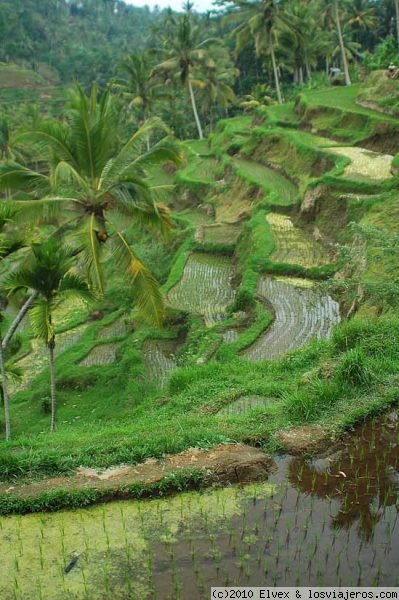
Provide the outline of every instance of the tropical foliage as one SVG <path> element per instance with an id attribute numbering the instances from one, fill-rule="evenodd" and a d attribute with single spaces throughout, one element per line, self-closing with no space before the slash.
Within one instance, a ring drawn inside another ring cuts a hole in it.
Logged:
<path id="1" fill-rule="evenodd" d="M 146 177 L 148 167 L 165 162 L 179 162 L 181 158 L 179 147 L 168 134 L 165 126 L 157 117 L 147 121 L 122 144 L 119 139 L 118 116 L 114 100 L 108 89 L 100 98 L 95 85 L 88 97 L 79 86 L 71 95 L 69 122 L 42 121 L 34 130 L 21 134 L 20 139 L 29 144 L 32 154 L 47 167 L 35 172 L 28 166 L 12 161 L 5 161 L 0 166 L 0 187 L 4 190 L 12 190 L 23 219 L 52 222 L 56 221 L 63 225 L 62 232 L 75 247 L 92 288 L 99 293 L 104 293 L 104 262 L 109 259 L 114 261 L 134 287 L 138 306 L 147 318 L 160 322 L 162 315 L 162 299 L 156 282 L 129 242 L 129 226 L 135 221 L 166 233 L 172 224 L 168 209 L 159 201 L 168 190 L 169 186 L 150 184 Z M 147 151 L 145 147 L 149 134 L 158 132 L 159 140 Z"/>

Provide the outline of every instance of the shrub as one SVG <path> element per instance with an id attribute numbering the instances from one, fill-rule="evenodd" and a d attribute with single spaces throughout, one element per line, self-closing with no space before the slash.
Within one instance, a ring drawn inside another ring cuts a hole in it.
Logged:
<path id="1" fill-rule="evenodd" d="M 342 387 L 339 382 L 333 381 L 324 381 L 320 379 L 315 379 L 310 385 L 290 393 L 285 396 L 285 403 L 288 415 L 293 421 L 304 422 L 310 422 L 316 420 L 320 414 L 332 407 L 337 401 L 342 394 Z"/>
<path id="2" fill-rule="evenodd" d="M 376 323 L 369 320 L 352 319 L 344 322 L 334 329 L 332 340 L 335 352 L 344 352 L 354 347 L 366 337 L 375 332 L 376 327 Z"/>
<path id="3" fill-rule="evenodd" d="M 336 373 L 338 377 L 341 381 L 349 383 L 356 386 L 367 385 L 371 379 L 371 373 L 367 364 L 367 359 L 361 348 L 352 348 L 343 355 L 338 363 Z"/>
<path id="4" fill-rule="evenodd" d="M 48 397 L 46 397 L 42 399 L 41 405 L 41 409 L 44 414 L 50 414 L 51 412 L 51 399 Z"/>

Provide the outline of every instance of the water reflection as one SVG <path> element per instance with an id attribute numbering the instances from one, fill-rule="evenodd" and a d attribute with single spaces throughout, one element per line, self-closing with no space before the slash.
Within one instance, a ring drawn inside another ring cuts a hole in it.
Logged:
<path id="1" fill-rule="evenodd" d="M 339 501 L 339 509 L 332 518 L 333 527 L 348 529 L 354 523 L 358 523 L 358 534 L 367 540 L 371 539 L 376 525 L 384 514 L 386 507 L 397 506 L 399 485 L 398 416 L 396 412 L 392 412 L 384 419 L 373 419 L 358 428 L 353 436 L 349 436 L 344 448 L 337 456 L 323 461 L 308 461 L 298 458 L 291 460 L 289 464 L 289 481 L 303 493 L 313 494 L 322 499 L 334 499 Z"/>

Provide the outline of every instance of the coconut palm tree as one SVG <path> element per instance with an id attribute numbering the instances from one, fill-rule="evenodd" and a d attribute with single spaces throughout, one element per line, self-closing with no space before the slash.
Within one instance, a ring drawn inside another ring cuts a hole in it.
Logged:
<path id="1" fill-rule="evenodd" d="M 351 85 L 347 55 L 341 21 L 341 3 L 345 0 L 321 0 L 321 16 L 325 26 L 328 29 L 335 28 L 338 39 L 338 43 L 340 51 L 342 67 L 344 72 L 345 84 L 347 85 Z"/>
<path id="2" fill-rule="evenodd" d="M 193 23 L 191 11 L 189 4 L 184 14 L 176 18 L 174 22 L 173 34 L 165 39 L 165 48 L 162 50 L 165 55 L 165 60 L 158 64 L 154 69 L 154 74 L 165 77 L 179 78 L 181 84 L 187 88 L 198 132 L 199 138 L 203 140 L 203 133 L 202 126 L 200 121 L 193 87 L 197 84 L 195 70 L 205 65 L 213 63 L 206 48 L 218 41 L 213 38 L 203 39 L 201 28 Z"/>
<path id="3" fill-rule="evenodd" d="M 236 102 L 236 97 L 232 87 L 233 83 L 239 73 L 238 69 L 234 66 L 226 49 L 221 46 L 215 46 L 210 50 L 209 59 L 198 73 L 196 84 L 199 90 L 203 114 L 208 114 L 211 128 L 212 130 L 212 113 L 215 107 L 219 106 L 222 110 L 227 111 L 228 107 Z"/>
<path id="4" fill-rule="evenodd" d="M 265 54 L 270 55 L 272 63 L 277 97 L 280 104 L 283 102 L 280 83 L 280 78 L 277 63 L 276 55 L 277 35 L 278 27 L 283 24 L 288 28 L 290 25 L 279 5 L 275 0 L 234 0 L 235 7 L 225 19 L 228 22 L 238 23 L 232 32 L 236 39 L 236 51 L 237 53 L 252 40 L 255 42 L 255 52 L 258 57 Z"/>
<path id="5" fill-rule="evenodd" d="M 12 188 L 22 218 L 29 221 L 35 220 L 61 223 L 78 251 L 92 288 L 102 294 L 105 285 L 103 267 L 106 258 L 114 259 L 117 267 L 125 272 L 126 279 L 135 289 L 137 306 L 145 317 L 157 323 L 162 320 L 163 306 L 162 298 L 156 281 L 127 240 L 126 230 L 135 221 L 164 233 L 172 224 L 167 207 L 159 201 L 170 186 L 152 185 L 147 178 L 150 168 L 154 165 L 172 161 L 178 163 L 181 159 L 180 147 L 167 133 L 166 126 L 157 118 L 147 120 L 121 147 L 118 130 L 118 115 L 114 99 L 108 89 L 99 99 L 97 87 L 93 87 L 89 96 L 78 86 L 72 94 L 68 121 L 45 121 L 21 136 L 40 160 L 42 171 L 35 171 L 11 160 L 0 165 L 0 189 Z M 148 151 L 144 150 L 148 134 L 157 131 L 162 138 Z"/>
<path id="6" fill-rule="evenodd" d="M 20 236 L 7 230 L 7 226 L 14 221 L 17 211 L 15 205 L 9 201 L 2 201 L 0 204 L 0 261 L 12 256 L 22 247 L 23 242 Z M 7 346 L 12 336 L 8 336 L 7 345 L 4 343 L 1 328 L 0 331 L 0 368 L 2 395 L 4 410 L 6 440 L 10 440 L 11 434 L 10 405 L 10 397 L 8 385 L 8 379 L 9 371 L 7 363 Z M 3 314 L 7 304 L 6 298 L 2 294 L 0 297 L 0 327 L 4 320 Z"/>
<path id="7" fill-rule="evenodd" d="M 295 0 L 288 5 L 285 14 L 290 23 L 289 27 L 284 26 L 280 28 L 279 37 L 279 45 L 281 49 L 281 58 L 284 66 L 293 72 L 293 82 L 302 84 L 306 73 L 309 82 L 312 78 L 311 72 L 312 68 L 317 66 L 317 62 L 320 56 L 327 52 L 330 42 L 329 32 L 322 31 L 317 21 L 317 4 L 312 1 L 306 4 L 299 0 Z"/>
<path id="8" fill-rule="evenodd" d="M 122 76 L 117 78 L 113 82 L 113 88 L 117 90 L 121 95 L 123 99 L 127 100 L 129 109 L 135 108 L 138 112 L 139 118 L 139 124 L 144 123 L 154 112 L 154 107 L 156 103 L 168 97 L 165 91 L 165 87 L 152 76 L 152 66 L 149 53 L 144 52 L 140 54 L 133 53 L 126 56 L 121 62 L 119 66 Z M 149 140 L 146 148 L 149 150 Z"/>
<path id="9" fill-rule="evenodd" d="M 354 0 L 348 4 L 348 15 L 347 24 L 353 28 L 356 33 L 356 41 L 359 42 L 361 41 L 359 37 L 360 32 L 375 31 L 378 27 L 378 22 L 375 7 L 369 0 Z"/>
<path id="10" fill-rule="evenodd" d="M 55 431 L 56 425 L 56 391 L 55 368 L 55 353 L 56 335 L 54 319 L 54 310 L 63 302 L 69 299 L 78 298 L 88 301 L 93 297 L 85 280 L 73 271 L 75 262 L 73 250 L 61 244 L 54 238 L 49 238 L 45 243 L 32 245 L 32 255 L 29 262 L 9 275 L 4 284 L 11 295 L 22 289 L 35 290 L 38 296 L 29 311 L 32 329 L 35 336 L 46 344 L 49 351 L 51 401 L 51 431 Z"/>

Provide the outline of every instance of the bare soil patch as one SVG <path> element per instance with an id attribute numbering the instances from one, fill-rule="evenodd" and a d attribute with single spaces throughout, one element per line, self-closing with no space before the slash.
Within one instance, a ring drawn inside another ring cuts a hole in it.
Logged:
<path id="1" fill-rule="evenodd" d="M 285 450 L 290 454 L 295 455 L 303 455 L 303 454 L 319 452 L 325 449 L 331 442 L 330 435 L 318 424 L 312 425 L 294 426 L 281 430 L 276 434 L 276 438 L 283 445 Z"/>

